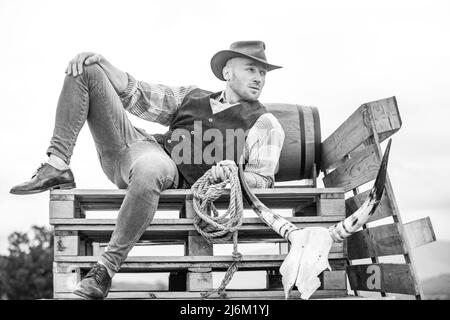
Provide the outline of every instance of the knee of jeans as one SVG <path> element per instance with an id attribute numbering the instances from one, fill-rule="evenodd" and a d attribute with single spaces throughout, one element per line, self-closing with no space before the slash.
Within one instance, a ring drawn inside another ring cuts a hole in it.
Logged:
<path id="1" fill-rule="evenodd" d="M 84 69 L 82 74 L 85 78 L 86 77 L 91 80 L 94 79 L 104 78 L 106 75 L 103 69 L 96 63 L 90 65 L 84 66 Z"/>
<path id="2" fill-rule="evenodd" d="M 147 159 L 147 157 L 143 157 L 135 162 L 130 171 L 129 178 L 129 185 L 133 184 L 137 185 L 144 190 L 155 189 L 163 190 L 169 187 L 168 184 L 172 184 L 174 179 L 171 175 L 170 165 L 166 163 L 155 161 L 155 159 Z"/>

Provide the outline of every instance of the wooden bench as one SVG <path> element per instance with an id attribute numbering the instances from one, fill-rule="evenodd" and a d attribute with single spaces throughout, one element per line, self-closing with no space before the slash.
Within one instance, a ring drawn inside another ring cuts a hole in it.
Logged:
<path id="1" fill-rule="evenodd" d="M 270 105 L 270 109 L 280 120 L 286 132 L 286 138 L 280 162 L 279 180 L 284 180 L 304 178 L 309 179 L 307 185 L 279 187 L 272 189 L 256 189 L 255 193 L 269 208 L 289 211 L 289 220 L 300 227 L 318 226 L 327 227 L 341 220 L 360 206 L 366 195 L 359 187 L 374 179 L 382 156 L 380 143 L 401 128 L 401 122 L 395 98 L 390 98 L 362 105 L 333 134 L 320 144 L 320 127 L 316 110 L 312 108 L 289 105 Z M 422 297 L 411 253 L 412 248 L 435 240 L 432 227 L 428 218 L 406 224 L 402 224 L 391 186 L 388 180 L 381 205 L 370 222 L 388 217 L 394 222 L 374 227 L 365 227 L 343 243 L 334 245 L 329 256 L 330 264 L 333 270 L 322 272 L 321 279 L 322 285 L 311 298 L 342 298 L 348 296 L 347 279 L 357 295 L 359 290 L 381 292 L 384 297 L 387 292 L 408 294 L 418 298 Z M 108 298 L 161 299 L 201 299 L 201 294 L 213 288 L 213 272 L 225 271 L 232 261 L 231 250 L 229 255 L 215 255 L 212 246 L 195 231 L 193 224 L 192 196 L 189 190 L 166 190 L 161 195 L 158 211 L 162 217 L 155 218 L 139 240 L 139 245 L 183 245 L 184 256 L 129 256 L 122 267 L 120 273 L 161 272 L 169 273 L 167 290 L 129 290 L 113 286 Z M 55 241 L 54 262 L 54 298 L 77 298 L 72 292 L 74 286 L 97 261 L 112 233 L 116 222 L 115 218 L 89 218 L 89 211 L 118 211 L 125 195 L 125 190 L 74 190 L 52 191 L 50 195 L 50 223 L 54 228 Z M 245 217 L 239 232 L 239 243 L 275 243 L 278 247 L 276 254 L 244 254 L 239 271 L 266 271 L 264 289 L 227 289 L 227 299 L 285 299 L 278 270 L 288 251 L 287 243 L 256 217 Z M 398 264 L 380 263 L 379 257 L 387 255 L 403 255 L 406 263 Z M 324 171 L 324 188 L 316 188 L 316 176 L 318 166 Z M 220 209 L 227 206 L 230 195 L 226 194 L 215 203 Z M 177 217 L 165 218 L 163 213 L 169 210 L 177 213 Z M 371 263 L 355 264 L 355 260 L 369 258 Z M 304 125 L 309 113 L 314 125 Z M 295 122 L 303 117 L 303 129 Z M 291 299 L 299 299 L 298 292 L 293 292 Z M 290 107 L 290 116 L 281 111 Z M 301 159 L 308 164 L 292 163 Z M 293 121 L 292 111 L 299 116 Z"/>

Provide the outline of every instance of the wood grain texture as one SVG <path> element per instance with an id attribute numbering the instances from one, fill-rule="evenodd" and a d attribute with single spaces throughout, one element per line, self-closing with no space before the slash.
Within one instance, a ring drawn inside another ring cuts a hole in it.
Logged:
<path id="1" fill-rule="evenodd" d="M 281 181 L 290 177 L 296 177 L 300 175 L 300 162 L 302 152 L 301 147 L 301 140 L 302 138 L 300 128 L 300 121 L 297 107 L 291 104 L 290 108 L 286 107 L 282 107 L 278 104 L 265 104 L 268 109 L 268 111 L 274 115 L 280 123 L 285 133 L 285 139 L 280 156 L 279 165 L 280 163 L 279 169 L 276 175 L 276 180 Z"/>
<path id="2" fill-rule="evenodd" d="M 129 256 L 121 267 L 121 272 L 145 272 L 162 271 L 166 272 L 191 268 L 211 268 L 216 271 L 225 271 L 233 261 L 231 254 L 226 256 Z M 239 265 L 239 270 L 265 270 L 271 268 L 279 268 L 287 255 L 244 255 Z M 91 267 L 98 261 L 98 257 L 90 256 L 57 256 L 54 261 L 62 268 L 65 267 L 75 266 L 86 269 Z M 345 256 L 341 253 L 332 253 L 329 254 L 329 261 L 333 270 L 342 268 L 343 263 L 345 263 Z"/>
<path id="3" fill-rule="evenodd" d="M 436 241 L 436 237 L 429 217 L 420 219 L 405 224 L 404 227 L 406 237 L 409 242 L 411 248 L 416 248 L 431 242 Z"/>
<path id="4" fill-rule="evenodd" d="M 186 277 L 186 287 L 187 291 L 204 291 L 208 290 L 213 289 L 213 282 L 212 273 L 211 271 L 207 272 L 200 272 L 196 271 L 198 272 L 187 272 Z M 205 268 L 205 270 L 210 270 L 210 268 Z"/>
<path id="5" fill-rule="evenodd" d="M 407 252 L 404 242 L 399 232 L 398 224 L 394 223 L 361 230 L 357 232 L 348 238 L 347 241 L 348 258 L 351 260 L 391 255 L 403 254 Z"/>
<path id="6" fill-rule="evenodd" d="M 78 231 L 57 231 L 54 235 L 54 256 L 76 256 L 83 253 L 81 247 L 80 243 L 80 239 Z"/>
<path id="7" fill-rule="evenodd" d="M 320 120 L 317 111 L 315 107 L 292 104 L 269 103 L 265 103 L 267 110 L 275 116 L 284 130 L 285 138 L 279 161 L 279 169 L 275 176 L 276 181 L 287 181 L 304 179 L 312 176 L 313 165 L 316 160 L 316 155 L 320 148 L 320 141 L 316 141 L 321 138 L 320 127 Z M 315 109 L 316 115 L 312 116 Z"/>
<path id="8" fill-rule="evenodd" d="M 81 216 L 81 211 L 78 202 L 77 202 L 70 200 L 65 201 L 59 200 L 54 200 L 49 202 L 49 215 L 50 219 L 63 218 L 69 219 L 72 218 L 77 218 Z"/>
<path id="9" fill-rule="evenodd" d="M 189 233 L 187 240 L 185 249 L 186 251 L 186 255 L 190 256 L 203 255 L 201 256 L 213 255 L 213 245 L 206 240 L 194 229 L 193 231 L 188 231 Z M 185 205 L 186 217 L 192 220 L 195 214 L 193 206 L 193 200 L 186 200 Z"/>
<path id="10" fill-rule="evenodd" d="M 317 201 L 317 215 L 320 216 L 341 216 L 345 215 L 346 210 L 345 206 L 345 202 L 344 199 L 324 199 L 322 198 Z"/>
<path id="11" fill-rule="evenodd" d="M 152 291 L 139 291 L 125 292 L 111 290 L 107 298 L 108 300 L 115 299 L 169 299 L 192 300 L 198 300 L 202 299 L 202 292 L 188 292 Z M 226 289 L 226 299 L 253 300 L 266 300 L 271 299 L 284 300 L 284 292 L 280 290 L 232 290 Z M 317 290 L 310 299 L 339 298 L 345 299 L 347 296 L 347 290 Z M 81 298 L 69 292 L 57 292 L 54 297 L 56 299 L 79 299 Z M 300 300 L 300 295 L 298 291 L 292 291 L 289 300 Z M 209 299 L 218 299 L 215 295 Z"/>
<path id="12" fill-rule="evenodd" d="M 210 267 L 204 268 L 197 267 L 195 268 L 190 268 L 186 274 L 186 287 L 188 291 L 203 291 L 212 289 L 213 283 L 212 273 Z M 185 247 L 185 256 L 213 256 L 213 245 L 195 231 L 189 231 Z M 184 206 L 186 218 L 193 219 L 196 214 L 193 204 L 193 199 L 187 199 Z"/>
<path id="13" fill-rule="evenodd" d="M 323 178 L 324 185 L 327 187 L 339 187 L 344 188 L 344 191 L 347 192 L 368 182 L 375 179 L 379 168 L 380 162 L 375 152 L 374 147 L 368 147 L 357 153 L 354 157 L 347 160 L 341 165 Z"/>
<path id="14" fill-rule="evenodd" d="M 370 120 L 368 118 L 368 108 L 374 117 L 375 129 L 380 138 L 380 142 L 399 130 L 402 124 L 395 97 L 391 97 L 361 105 L 351 116 L 328 137 L 322 143 L 322 170 L 329 169 L 368 138 L 372 135 Z"/>
<path id="15" fill-rule="evenodd" d="M 414 295 L 416 291 L 414 280 L 412 274 L 411 266 L 407 264 L 391 264 L 379 263 L 377 264 L 353 265 L 347 267 L 347 272 L 351 289 L 356 290 L 393 293 L 407 294 Z"/>
<path id="16" fill-rule="evenodd" d="M 383 193 L 382 197 L 378 206 L 374 214 L 369 218 L 368 223 L 381 219 L 388 217 L 393 215 L 393 213 L 387 193 Z M 345 200 L 346 206 L 346 215 L 347 217 L 354 213 L 364 202 L 369 196 L 370 190 L 367 190 Z"/>
<path id="17" fill-rule="evenodd" d="M 293 208 L 304 202 L 313 200 L 319 196 L 343 197 L 344 190 L 341 188 L 320 188 L 280 186 L 276 188 L 266 189 L 253 189 L 256 195 L 263 203 L 271 208 Z M 73 197 L 75 205 L 79 207 L 83 211 L 95 210 L 96 211 L 113 211 L 119 209 L 125 196 L 126 190 L 111 190 L 74 189 L 70 190 L 65 190 L 51 191 L 50 195 L 54 202 L 61 198 Z M 189 189 L 175 190 L 170 190 L 162 191 L 158 205 L 158 210 L 172 210 L 181 211 L 185 201 L 193 198 Z M 215 201 L 215 206 L 221 209 L 228 207 L 230 191 L 225 189 L 223 196 Z M 249 209 L 250 205 L 244 200 L 244 208 Z M 51 219 L 60 217 L 55 217 L 51 216 Z"/>
<path id="18" fill-rule="evenodd" d="M 81 273 L 79 268 L 75 267 L 65 272 L 61 272 L 53 271 L 53 290 L 54 294 L 60 292 L 72 292 L 77 284 L 81 279 Z"/>
<path id="19" fill-rule="evenodd" d="M 321 274 L 320 278 L 321 282 L 321 286 L 320 289 L 331 290 L 346 290 L 347 288 L 347 282 L 346 271 L 344 270 L 338 270 L 336 271 L 325 271 Z"/>
<path id="20" fill-rule="evenodd" d="M 344 290 L 347 288 L 346 271 L 344 270 L 335 270 L 331 271 L 324 271 L 319 275 L 319 279 L 321 284 L 318 290 Z M 266 289 L 283 289 L 282 277 L 279 270 L 268 270 L 266 276 Z M 294 286 L 293 290 L 296 290 L 296 287 Z"/>
<path id="21" fill-rule="evenodd" d="M 411 271 L 410 275 L 410 279 L 414 284 L 414 295 L 416 299 L 424 299 L 424 293 L 422 289 L 419 284 L 418 274 L 415 266 L 415 262 L 414 255 L 410 247 L 408 241 L 404 241 L 404 245 L 406 246 L 408 253 L 404 255 L 405 261 L 408 265 Z M 405 240 L 405 232 L 402 220 L 391 183 L 388 173 L 386 177 L 385 189 L 384 193 L 388 196 L 393 213 L 394 222 L 398 223 L 399 230 L 402 238 Z M 374 116 L 370 113 L 369 113 L 372 132 L 371 141 L 376 147 L 376 153 L 380 160 L 383 156 L 383 152 L 380 145 L 381 138 L 377 135 L 375 128 L 375 123 Z"/>
<path id="22" fill-rule="evenodd" d="M 51 201 L 61 200 L 70 197 L 79 202 L 90 202 L 95 203 L 104 201 L 123 200 L 127 190 L 119 189 L 72 189 L 70 190 L 51 190 L 50 195 Z M 311 196 L 315 196 L 323 194 L 343 193 L 341 188 L 305 188 L 301 186 L 279 186 L 275 188 L 254 188 L 252 190 L 258 198 L 272 199 L 276 197 L 287 197 L 292 196 L 296 197 Z M 163 191 L 160 196 L 161 201 L 171 202 L 184 201 L 188 197 L 193 198 L 190 189 L 169 189 Z M 225 199 L 229 198 L 230 191 L 225 189 L 223 197 Z"/>
<path id="23" fill-rule="evenodd" d="M 154 219 L 141 236 L 140 240 L 152 243 L 163 242 L 167 244 L 187 241 L 188 236 L 199 236 L 193 225 L 193 219 Z M 116 225 L 116 219 L 56 219 L 51 222 L 55 231 L 78 231 L 84 238 L 94 242 L 108 242 Z M 268 226 L 258 218 L 243 218 L 243 223 L 239 230 L 239 243 L 258 242 L 276 243 L 284 240 Z M 286 217 L 287 220 L 291 222 L 299 228 L 314 227 L 329 227 L 345 218 L 344 214 L 335 216 L 317 216 L 295 217 Z"/>
<path id="24" fill-rule="evenodd" d="M 106 246 L 101 246 L 99 242 L 93 242 L 92 244 L 93 250 L 92 255 L 95 256 L 99 256 L 105 252 L 106 250 Z"/>

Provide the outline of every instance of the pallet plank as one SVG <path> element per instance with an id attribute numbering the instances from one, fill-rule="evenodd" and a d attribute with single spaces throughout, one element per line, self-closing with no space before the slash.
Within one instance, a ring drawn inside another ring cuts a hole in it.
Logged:
<path id="1" fill-rule="evenodd" d="M 314 201 L 319 196 L 324 196 L 336 198 L 343 198 L 343 188 L 321 188 L 278 186 L 277 188 L 263 189 L 254 189 L 254 192 L 263 203 L 272 208 L 293 208 L 304 202 Z M 119 209 L 126 194 L 126 190 L 109 190 L 74 189 L 70 190 L 58 190 L 51 191 L 50 195 L 51 201 L 58 201 L 72 197 L 74 202 L 83 212 L 92 210 L 99 211 L 114 211 Z M 180 211 L 186 199 L 193 199 L 189 189 L 183 190 L 176 190 L 170 189 L 162 192 L 158 204 L 158 210 L 173 210 Z M 223 195 L 215 201 L 215 205 L 220 209 L 227 208 L 229 203 L 229 190 L 225 190 Z M 244 200 L 244 208 L 250 209 L 249 204 Z"/>
<path id="2" fill-rule="evenodd" d="M 127 191 L 123 189 L 72 189 L 70 190 L 52 190 L 50 193 L 50 200 L 53 201 L 62 200 L 73 199 L 76 201 L 90 203 L 88 202 L 94 203 L 122 201 Z M 278 186 L 275 188 L 256 188 L 252 190 L 259 199 L 272 199 L 276 200 L 280 197 L 288 199 L 294 197 L 300 198 L 305 197 L 313 197 L 325 194 L 338 194 L 342 193 L 342 188 L 314 188 L 298 186 Z M 170 189 L 162 192 L 160 196 L 160 202 L 184 202 L 186 198 L 193 198 L 190 189 Z M 226 188 L 223 195 L 219 200 L 229 200 L 230 190 Z"/>
<path id="3" fill-rule="evenodd" d="M 396 223 L 394 223 L 361 230 L 357 232 L 348 238 L 347 241 L 348 258 L 351 260 L 390 255 L 394 255 L 407 253 L 407 250 L 405 246 Z"/>
<path id="4" fill-rule="evenodd" d="M 327 138 L 322 143 L 322 170 L 330 169 L 332 165 L 339 161 L 372 135 L 372 130 L 369 125 L 368 112 L 368 108 L 370 108 L 374 117 L 375 129 L 380 138 L 380 142 L 382 141 L 400 129 L 402 123 L 398 109 L 397 103 L 395 97 L 388 98 L 364 104 L 357 109 L 352 115 Z"/>
<path id="5" fill-rule="evenodd" d="M 55 219 L 51 221 L 55 231 L 79 231 L 85 238 L 95 242 L 108 242 L 115 227 L 116 219 Z M 194 233 L 198 235 L 193 225 L 193 219 L 154 219 L 147 229 L 144 232 L 140 239 L 143 241 L 156 241 L 163 240 L 167 241 L 186 240 L 190 233 Z M 239 240 L 247 242 L 260 241 L 274 242 L 274 240 L 280 239 L 279 235 L 258 218 L 243 218 L 243 224 L 239 230 Z M 300 228 L 321 226 L 328 227 L 342 220 L 346 216 L 343 215 L 339 216 L 328 216 L 320 217 L 316 216 L 300 217 L 288 217 L 287 219 Z"/>
<path id="6" fill-rule="evenodd" d="M 106 299 L 177 299 L 188 300 L 186 299 L 204 300 L 201 294 L 205 292 L 181 292 L 159 291 L 146 291 L 124 292 L 111 291 Z M 226 290 L 226 299 L 258 300 L 261 299 L 285 299 L 283 290 L 250 290 L 246 291 Z M 347 290 L 317 290 L 310 299 L 333 298 L 343 298 L 347 296 Z M 55 299 L 79 299 L 81 298 L 69 292 L 61 292 L 55 294 Z M 300 295 L 298 291 L 292 291 L 289 300 L 300 300 Z M 224 299 L 213 295 L 208 299 Z"/>
<path id="7" fill-rule="evenodd" d="M 411 248 L 416 248 L 431 242 L 436 241 L 436 237 L 429 216 L 424 218 L 420 219 L 404 224 L 404 229 Z"/>
<path id="8" fill-rule="evenodd" d="M 321 289 L 330 290 L 346 290 L 347 288 L 347 284 L 346 271 L 344 270 L 338 270 L 334 271 L 324 271 L 321 276 Z"/>
<path id="9" fill-rule="evenodd" d="M 318 290 L 345 290 L 347 287 L 346 274 L 346 270 L 334 270 L 332 271 L 323 271 L 319 276 L 321 284 Z M 266 285 L 267 289 L 283 289 L 282 281 L 282 277 L 279 270 L 268 270 L 266 276 Z"/>
<path id="10" fill-rule="evenodd" d="M 391 207 L 388 195 L 384 192 L 378 206 L 374 214 L 369 218 L 368 223 L 388 217 L 393 215 L 392 207 Z M 368 190 L 346 199 L 346 216 L 350 216 L 352 214 L 362 205 L 369 195 L 370 190 Z"/>
<path id="11" fill-rule="evenodd" d="M 341 165 L 323 178 L 324 185 L 327 187 L 343 187 L 345 192 L 347 192 L 355 188 L 376 178 L 378 171 L 380 162 L 376 154 L 373 146 L 365 148 L 354 157 L 347 160 Z"/>
<path id="12" fill-rule="evenodd" d="M 351 289 L 356 290 L 378 292 L 397 293 L 415 295 L 416 293 L 416 288 L 413 280 L 411 266 L 408 264 L 394 264 L 378 263 L 376 264 L 352 265 L 347 267 L 347 272 Z"/>
<path id="13" fill-rule="evenodd" d="M 63 218 L 69 219 L 72 218 L 77 218 L 81 216 L 81 211 L 79 206 L 77 202 L 73 201 L 67 201 L 55 200 L 49 202 L 49 215 L 50 219 Z"/>
<path id="14" fill-rule="evenodd" d="M 193 268 L 212 268 L 215 270 L 226 270 L 233 261 L 233 256 L 225 256 L 129 256 L 121 267 L 121 271 L 126 272 L 170 271 L 175 270 Z M 239 270 L 264 270 L 270 268 L 279 268 L 287 255 L 244 255 L 239 265 Z M 90 268 L 98 261 L 98 257 L 90 256 L 57 256 L 55 262 L 59 268 L 66 268 L 76 266 L 82 268 Z M 345 262 L 345 256 L 341 253 L 335 253 L 331 252 L 328 257 L 333 270 L 340 270 Z"/>
<path id="15" fill-rule="evenodd" d="M 346 210 L 345 205 L 345 201 L 342 199 L 332 199 L 320 198 L 317 202 L 317 215 L 320 216 L 340 216 L 345 215 Z"/>
<path id="16" fill-rule="evenodd" d="M 54 237 L 54 256 L 76 256 L 82 253 L 83 248 L 80 243 L 80 239 L 78 231 L 56 231 Z"/>
<path id="17" fill-rule="evenodd" d="M 194 269 L 188 269 L 186 276 L 186 288 L 190 291 L 204 291 L 212 288 L 213 282 L 211 268 L 196 268 Z M 188 256 L 213 256 L 213 245 L 201 236 L 199 235 L 197 231 L 189 231 L 185 248 L 185 254 Z M 192 199 L 187 199 L 184 206 L 186 218 L 193 219 L 196 213 L 195 212 Z"/>
<path id="18" fill-rule="evenodd" d="M 50 221 L 52 225 L 58 226 L 65 225 L 63 226 L 77 225 L 81 226 L 98 225 L 115 225 L 117 219 L 99 219 L 53 219 Z M 293 217 L 285 217 L 286 220 L 296 224 L 313 224 L 334 223 L 338 222 L 343 218 L 345 218 L 345 213 L 340 216 L 315 216 Z M 170 226 L 181 226 L 186 227 L 193 224 L 193 218 L 168 219 L 162 218 L 160 219 L 153 219 L 151 225 L 154 226 L 160 226 L 166 228 Z M 265 225 L 263 221 L 259 218 L 242 218 L 243 225 Z"/>
<path id="19" fill-rule="evenodd" d="M 128 256 L 124 263 L 133 264 L 147 263 L 151 264 L 164 263 L 221 263 L 226 263 L 233 262 L 233 259 L 231 255 L 219 255 L 215 256 Z M 243 263 L 252 262 L 278 262 L 283 261 L 286 257 L 286 255 L 243 255 L 242 260 Z M 92 256 L 60 256 L 55 258 L 55 262 L 76 263 L 88 264 L 97 262 L 97 258 Z M 331 253 L 328 259 L 340 259 L 345 258 L 339 253 Z"/>

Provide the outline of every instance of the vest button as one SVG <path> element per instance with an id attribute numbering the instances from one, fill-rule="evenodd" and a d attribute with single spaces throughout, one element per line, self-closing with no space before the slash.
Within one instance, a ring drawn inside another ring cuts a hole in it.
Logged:
<path id="1" fill-rule="evenodd" d="M 169 140 L 167 140 L 168 143 L 172 143 L 171 142 L 170 138 Z"/>
<path id="2" fill-rule="evenodd" d="M 211 122 L 213 121 L 212 118 L 209 118 L 208 121 Z"/>
<path id="3" fill-rule="evenodd" d="M 194 131 L 189 132 L 193 135 L 194 135 Z"/>

